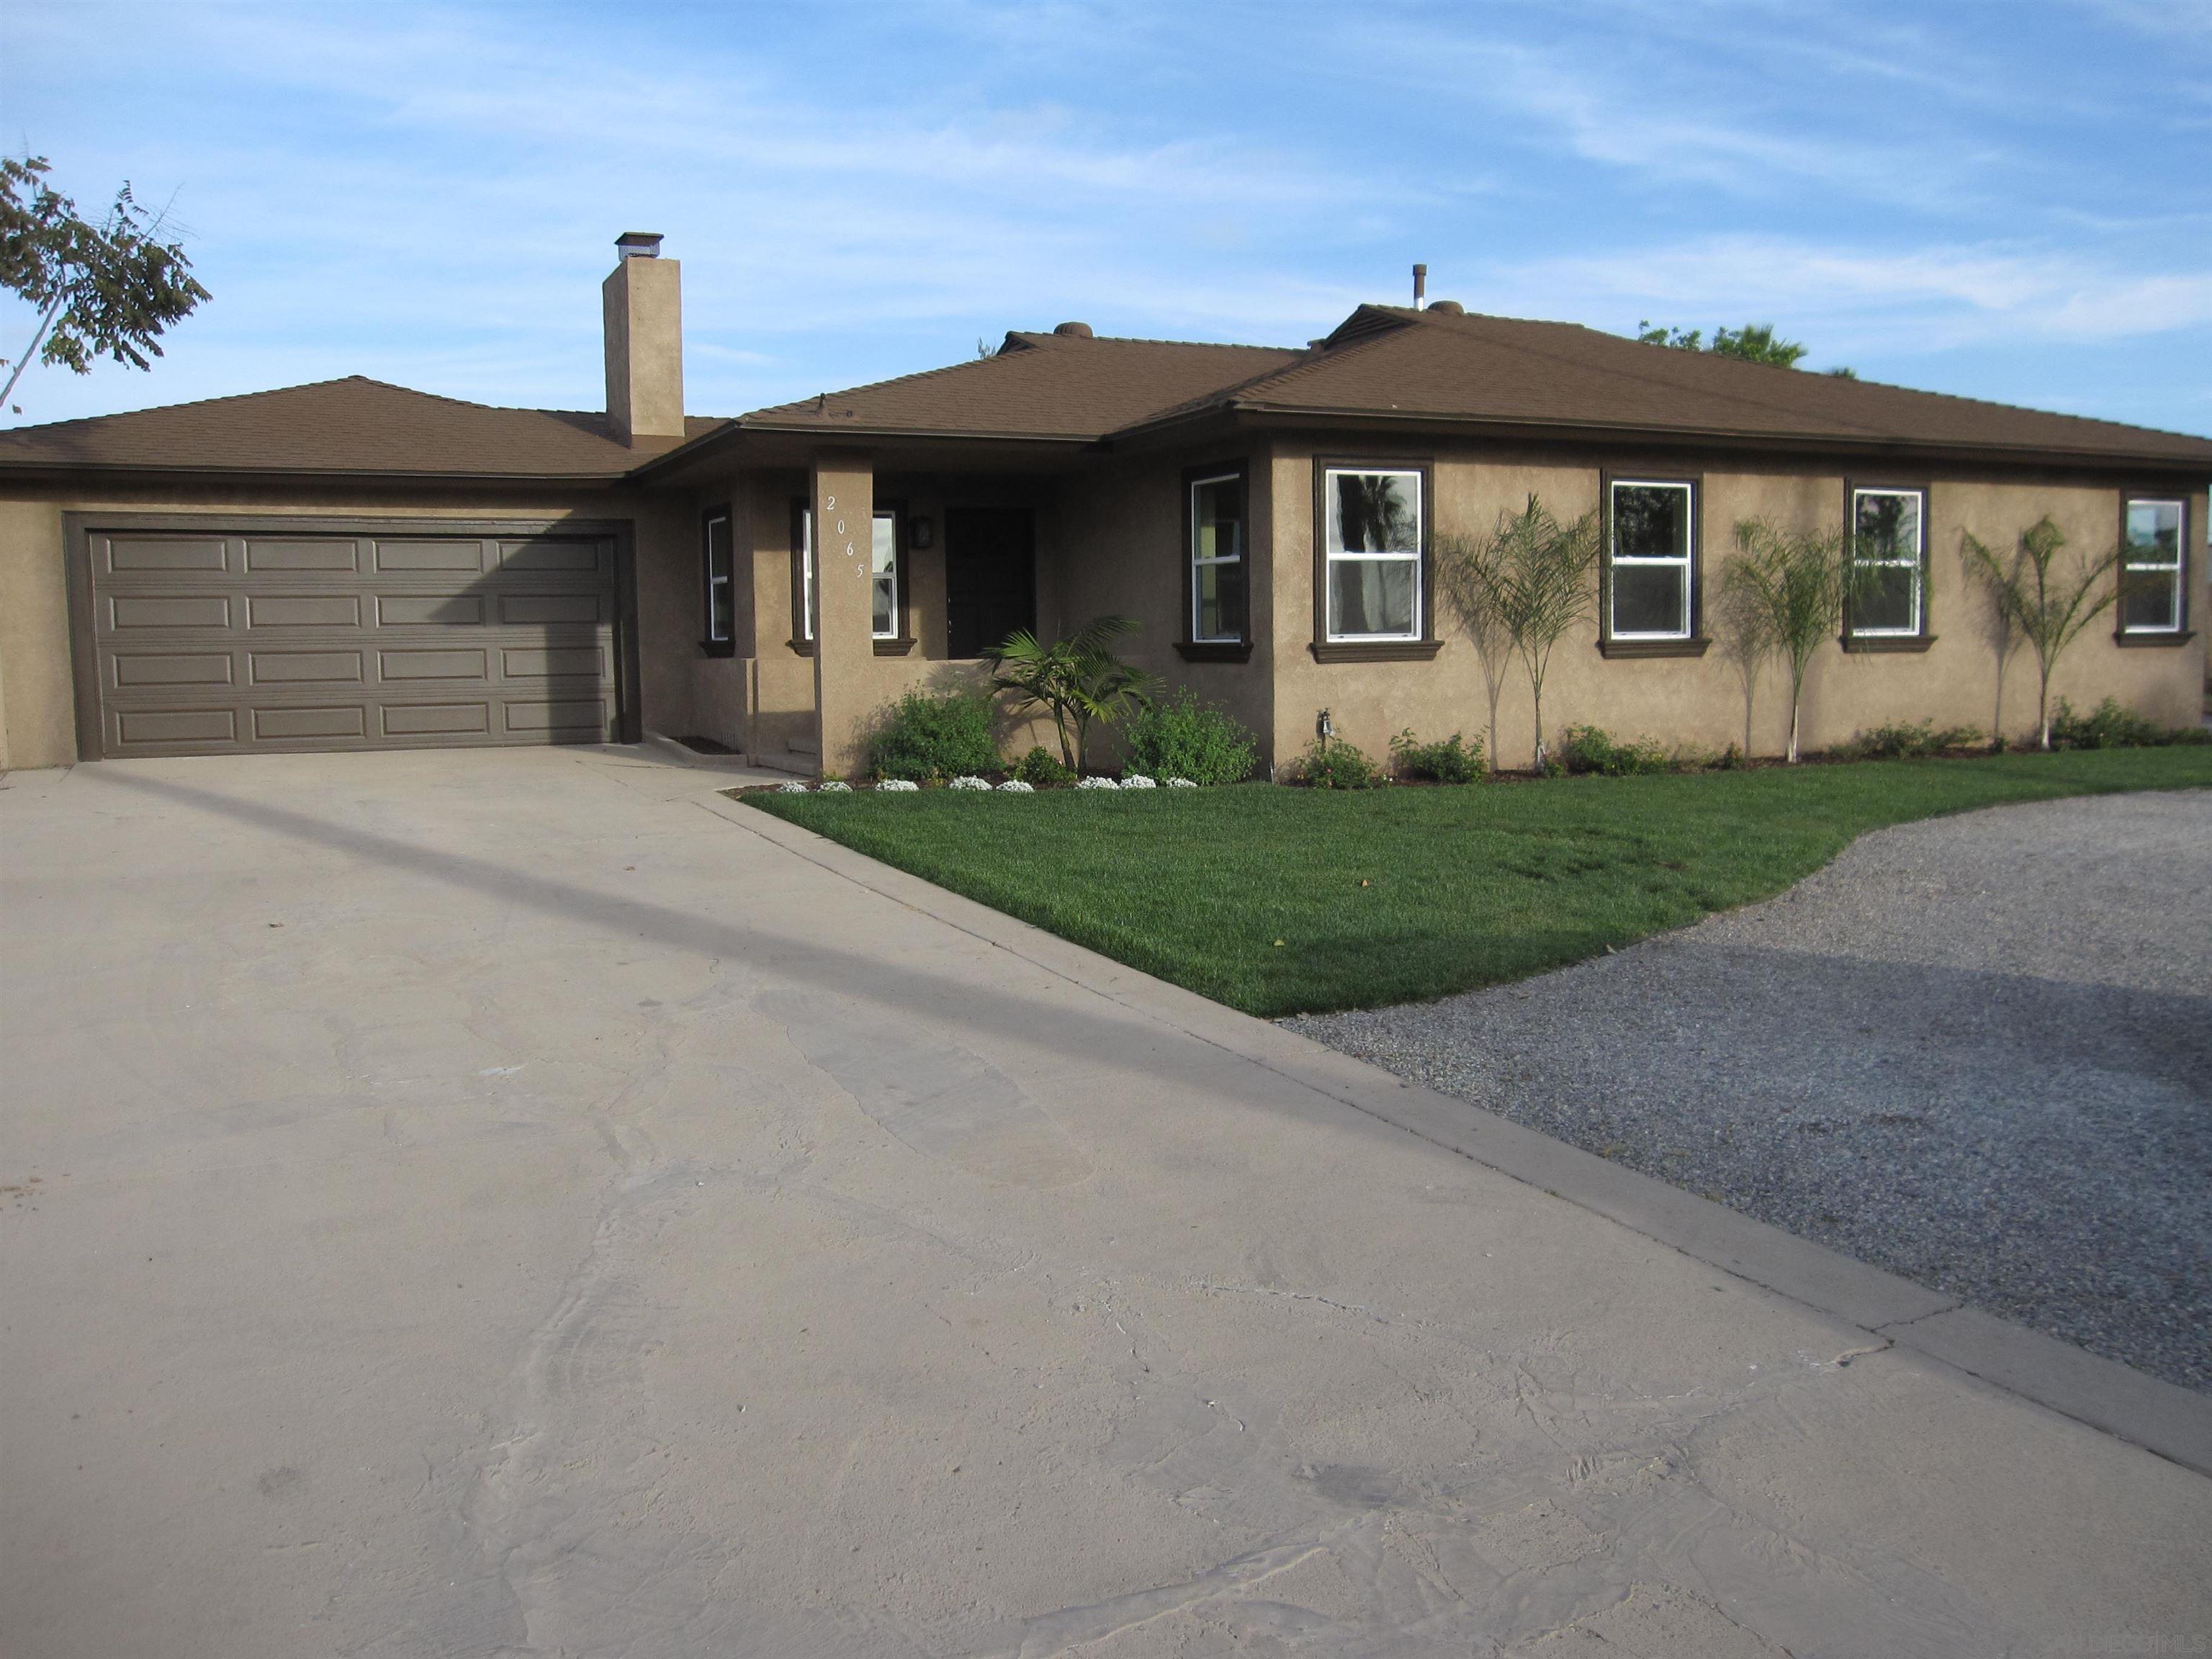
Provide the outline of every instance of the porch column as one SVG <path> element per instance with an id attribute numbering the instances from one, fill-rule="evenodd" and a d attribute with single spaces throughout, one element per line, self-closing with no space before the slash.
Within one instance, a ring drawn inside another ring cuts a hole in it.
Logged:
<path id="1" fill-rule="evenodd" d="M 850 777 L 864 765 L 866 723 L 873 713 L 872 565 L 873 459 L 864 452 L 818 452 L 812 465 L 811 496 L 816 562 L 815 691 L 823 775 Z"/>

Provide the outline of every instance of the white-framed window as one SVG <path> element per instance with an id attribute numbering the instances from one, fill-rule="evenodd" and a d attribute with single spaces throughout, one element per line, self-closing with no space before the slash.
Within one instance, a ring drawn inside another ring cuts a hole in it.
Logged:
<path id="1" fill-rule="evenodd" d="M 1245 562 L 1245 482 L 1243 474 L 1234 472 L 1194 478 L 1188 486 L 1188 536 L 1191 637 L 1194 643 L 1235 643 L 1244 640 L 1247 625 L 1247 587 Z"/>
<path id="2" fill-rule="evenodd" d="M 895 510 L 878 509 L 873 513 L 872 536 L 872 635 L 876 639 L 896 639 L 900 637 L 898 520 Z"/>
<path id="3" fill-rule="evenodd" d="M 1687 640 L 1693 635 L 1694 486 L 1686 481 L 1615 479 L 1610 484 L 1607 635 L 1612 639 L 1626 641 Z"/>
<path id="4" fill-rule="evenodd" d="M 815 555 L 811 506 L 802 501 L 794 503 L 794 562 L 793 590 L 795 638 L 802 642 L 811 643 L 816 636 Z"/>
<path id="5" fill-rule="evenodd" d="M 1425 515 L 1423 475 L 1419 470 L 1325 468 L 1322 488 L 1327 637 L 1330 641 L 1415 641 L 1423 637 Z"/>
<path id="6" fill-rule="evenodd" d="M 708 514 L 702 529 L 705 599 L 706 641 L 712 646 L 730 645 L 734 640 L 734 591 L 732 575 L 732 530 L 731 516 L 726 510 Z"/>
<path id="7" fill-rule="evenodd" d="M 2125 634 L 2179 633 L 2183 628 L 2185 510 L 2181 500 L 2131 498 L 2126 501 L 2119 605 L 2119 629 Z"/>
<path id="8" fill-rule="evenodd" d="M 1924 629 L 1925 493 L 1917 489 L 1853 488 L 1851 554 L 1860 567 L 1861 580 L 1850 598 L 1851 634 L 1874 637 L 1917 637 Z"/>

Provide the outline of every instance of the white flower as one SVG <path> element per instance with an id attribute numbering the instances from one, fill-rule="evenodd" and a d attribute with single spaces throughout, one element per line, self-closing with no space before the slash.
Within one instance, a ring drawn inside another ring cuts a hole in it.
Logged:
<path id="1" fill-rule="evenodd" d="M 1165 786 L 1170 788 L 1195 788 L 1199 787 L 1193 780 L 1182 777 L 1169 777 L 1163 781 Z"/>
<path id="2" fill-rule="evenodd" d="M 836 780 L 830 780 L 823 782 L 818 786 L 820 793 L 852 793 L 851 785 L 846 781 Z"/>
<path id="3" fill-rule="evenodd" d="M 1077 781 L 1076 788 L 1086 790 L 1115 790 L 1119 787 L 1115 780 L 1103 776 L 1084 776 Z"/>
<path id="4" fill-rule="evenodd" d="M 906 780 L 886 780 L 877 785 L 878 793 L 914 793 L 919 791 L 919 785 L 914 781 Z"/>
<path id="5" fill-rule="evenodd" d="M 959 775 L 951 780 L 949 787 L 960 791 L 989 791 L 993 786 L 981 777 L 971 775 Z"/>
<path id="6" fill-rule="evenodd" d="M 1018 779 L 1010 779 L 997 786 L 999 792 L 1026 794 L 1036 793 L 1030 784 Z"/>
<path id="7" fill-rule="evenodd" d="M 1121 787 L 1125 789 L 1152 789 L 1158 787 L 1155 780 L 1147 775 L 1137 774 L 1127 774 L 1121 780 Z"/>
<path id="8" fill-rule="evenodd" d="M 809 786 L 803 782 L 793 780 L 784 781 L 777 786 L 775 793 L 791 794 L 809 793 Z"/>

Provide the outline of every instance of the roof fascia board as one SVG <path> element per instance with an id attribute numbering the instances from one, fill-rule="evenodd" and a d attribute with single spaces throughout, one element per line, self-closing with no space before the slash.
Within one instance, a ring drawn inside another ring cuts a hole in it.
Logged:
<path id="1" fill-rule="evenodd" d="M 597 489 L 621 488 L 630 482 L 631 475 L 621 472 L 585 474 L 493 472 L 471 473 L 353 470 L 216 467 L 93 462 L 16 461 L 0 458 L 0 478 L 7 481 L 68 483 L 94 480 L 110 484 L 137 483 L 163 486 L 182 481 L 230 485 L 280 482 L 287 485 L 320 484 L 337 486 L 365 484 L 459 488 L 508 486 L 525 489 L 558 486 Z"/>
<path id="2" fill-rule="evenodd" d="M 1528 440 L 1565 440 L 1593 445 L 1632 444 L 1677 447 L 1723 445 L 1733 449 L 1786 454 L 1844 454 L 1988 459 L 2011 465 L 2060 465 L 2152 469 L 2189 476 L 2212 470 L 2212 454 L 2201 458 L 2087 448 L 1957 443 L 1875 435 L 1858 439 L 1844 435 L 1765 434 L 1723 428 L 1683 428 L 1415 414 L 1348 410 L 1319 410 L 1242 403 L 1237 409 L 1246 424 L 1296 430 L 1356 426 L 1382 431 L 1412 433 L 1443 431 Z M 1148 433 L 1150 427 L 1135 427 L 1110 435 L 1115 443 Z"/>

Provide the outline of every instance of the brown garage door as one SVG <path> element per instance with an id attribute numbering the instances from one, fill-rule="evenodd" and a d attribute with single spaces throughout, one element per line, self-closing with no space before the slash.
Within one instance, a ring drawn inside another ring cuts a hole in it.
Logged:
<path id="1" fill-rule="evenodd" d="M 599 742 L 621 736 L 618 538 L 613 528 L 508 525 L 442 528 L 399 524 L 85 523 L 79 538 L 80 744 L 92 757 Z"/>

